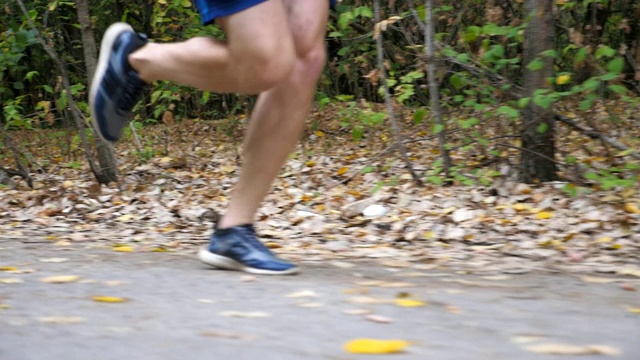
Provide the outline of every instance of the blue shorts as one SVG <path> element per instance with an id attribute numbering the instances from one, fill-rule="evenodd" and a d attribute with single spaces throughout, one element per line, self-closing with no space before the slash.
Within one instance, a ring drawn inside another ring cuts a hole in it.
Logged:
<path id="1" fill-rule="evenodd" d="M 267 0 L 193 0 L 201 16 L 203 25 L 210 24 L 217 18 L 231 15 L 242 11 Z M 337 0 L 329 0 L 332 7 L 336 5 Z M 295 0 L 298 1 L 305 1 L 303 0 Z"/>

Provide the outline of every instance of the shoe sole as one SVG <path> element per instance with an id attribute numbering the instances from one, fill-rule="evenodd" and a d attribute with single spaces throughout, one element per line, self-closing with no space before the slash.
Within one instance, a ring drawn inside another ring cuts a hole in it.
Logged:
<path id="1" fill-rule="evenodd" d="M 101 43 L 99 61 L 90 87 L 89 100 L 92 125 L 96 134 L 104 141 L 111 143 L 113 142 L 106 139 L 101 132 L 100 129 L 94 107 L 96 97 L 99 85 L 102 81 L 108 66 L 111 53 L 110 49 L 112 48 L 115 41 L 120 34 L 126 31 L 133 31 L 133 28 L 129 25 L 125 23 L 115 23 L 109 27 L 105 33 Z"/>
<path id="2" fill-rule="evenodd" d="M 208 249 L 204 248 L 199 250 L 198 255 L 199 260 L 211 266 L 221 269 L 242 271 L 248 273 L 260 275 L 291 275 L 299 272 L 299 268 L 295 267 L 282 271 L 266 270 L 249 267 L 230 258 L 211 253 Z"/>

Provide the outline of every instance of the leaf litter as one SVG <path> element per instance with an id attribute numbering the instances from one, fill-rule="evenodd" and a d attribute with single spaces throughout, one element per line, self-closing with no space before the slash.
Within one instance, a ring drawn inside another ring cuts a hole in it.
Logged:
<path id="1" fill-rule="evenodd" d="M 304 262 L 324 262 L 347 269 L 362 259 L 379 262 L 384 267 L 417 270 L 424 265 L 472 272 L 481 275 L 518 274 L 541 268 L 586 274 L 609 273 L 640 278 L 636 254 L 640 253 L 640 196 L 635 188 L 582 192 L 571 198 L 561 190 L 567 183 L 532 185 L 519 184 L 507 176 L 498 177 L 492 186 L 416 187 L 404 172 L 404 163 L 393 155 L 377 156 L 388 144 L 381 140 L 370 141 L 365 148 L 354 142 L 349 135 L 322 129 L 333 136 L 306 136 L 304 143 L 288 160 L 259 212 L 258 231 L 275 252 L 290 260 Z M 74 249 L 77 244 L 90 242 L 111 247 L 114 251 L 173 252 L 188 254 L 207 242 L 213 226 L 229 203 L 230 192 L 235 183 L 239 164 L 237 146 L 221 132 L 209 129 L 211 133 L 196 144 L 188 137 L 174 141 L 163 157 L 140 161 L 133 143 L 124 142 L 117 147 L 123 181 L 119 185 L 97 186 L 89 173 L 62 166 L 34 175 L 35 191 L 21 183 L 14 189 L 0 188 L 0 232 L 6 238 L 27 242 L 44 238 L 63 249 Z M 418 170 L 427 170 L 437 155 L 424 151 L 422 142 L 406 144 Z M 204 131 L 201 124 L 192 121 L 167 129 L 162 126 L 161 132 Z M 357 174 L 364 165 L 378 170 L 360 174 L 343 183 L 347 172 Z M 53 144 L 42 144 L 41 148 L 54 149 Z M 44 160 L 56 154 L 41 154 Z"/>

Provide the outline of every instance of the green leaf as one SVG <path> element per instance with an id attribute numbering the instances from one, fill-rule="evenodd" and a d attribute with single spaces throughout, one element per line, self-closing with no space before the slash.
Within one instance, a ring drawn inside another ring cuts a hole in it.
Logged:
<path id="1" fill-rule="evenodd" d="M 503 105 L 497 109 L 498 114 L 503 114 L 508 116 L 512 118 L 518 118 L 520 115 L 520 111 L 509 106 L 505 105 Z"/>
<path id="2" fill-rule="evenodd" d="M 603 57 L 610 57 L 615 56 L 616 52 L 617 51 L 608 46 L 601 46 L 596 50 L 595 55 L 596 59 L 599 59 Z"/>
<path id="3" fill-rule="evenodd" d="M 456 90 L 460 90 L 460 89 L 468 84 L 468 83 L 464 75 L 459 74 L 461 73 L 456 73 L 451 76 L 449 80 L 451 84 Z"/>
<path id="4" fill-rule="evenodd" d="M 540 123 L 536 128 L 536 132 L 541 134 L 545 133 L 549 129 L 549 125 L 546 123 Z"/>
<path id="5" fill-rule="evenodd" d="M 628 91 L 626 87 L 619 85 L 610 85 L 609 84 L 608 89 L 618 94 L 626 94 Z"/>
<path id="6" fill-rule="evenodd" d="M 607 63 L 607 69 L 608 71 L 613 73 L 618 74 L 622 73 L 625 64 L 623 58 L 621 57 L 617 57 Z"/>
<path id="7" fill-rule="evenodd" d="M 467 43 L 473 42 L 477 40 L 480 36 L 482 34 L 482 30 L 480 27 L 476 26 L 468 26 L 463 36 L 463 40 Z"/>
<path id="8" fill-rule="evenodd" d="M 440 124 L 434 124 L 433 129 L 433 134 L 438 134 L 444 131 L 444 125 Z"/>
<path id="9" fill-rule="evenodd" d="M 32 81 L 33 77 L 37 75 L 39 75 L 38 71 L 31 71 L 27 73 L 24 78 L 29 81 Z"/>
<path id="10" fill-rule="evenodd" d="M 529 97 L 525 97 L 527 98 L 522 98 L 518 100 L 518 107 L 523 108 L 527 107 L 530 102 L 531 98 Z"/>
<path id="11" fill-rule="evenodd" d="M 423 108 L 419 108 L 419 109 L 415 111 L 413 116 L 414 120 L 414 123 L 419 124 L 421 124 L 424 120 L 427 114 L 427 110 Z"/>
<path id="12" fill-rule="evenodd" d="M 588 52 L 587 48 L 582 48 L 577 51 L 577 52 L 574 59 L 574 64 L 578 64 L 584 61 L 588 53 Z"/>
<path id="13" fill-rule="evenodd" d="M 375 167 L 369 165 L 369 166 L 364 167 L 361 172 L 365 174 L 368 173 L 376 172 L 375 171 Z"/>
<path id="14" fill-rule="evenodd" d="M 528 69 L 532 71 L 538 71 L 543 69 L 545 65 L 543 60 L 539 58 L 537 58 L 532 61 L 526 66 L 527 68 Z"/>

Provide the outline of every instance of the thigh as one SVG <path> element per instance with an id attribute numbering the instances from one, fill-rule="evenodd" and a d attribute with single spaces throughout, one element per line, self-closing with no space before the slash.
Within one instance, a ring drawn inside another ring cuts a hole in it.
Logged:
<path id="1" fill-rule="evenodd" d="M 293 40 L 288 22 L 287 12 L 282 0 L 268 0 L 266 1 L 258 2 L 254 5 L 230 15 L 216 18 L 216 21 L 221 27 L 225 33 L 228 46 L 232 53 L 241 54 L 250 54 L 261 49 L 283 49 L 292 46 Z"/>
<path id="2" fill-rule="evenodd" d="M 289 28 L 292 35 L 297 55 L 302 56 L 316 48 L 319 44 L 323 44 L 325 40 L 327 21 L 328 23 L 328 13 L 330 4 L 330 0 L 282 0 L 287 13 Z"/>

